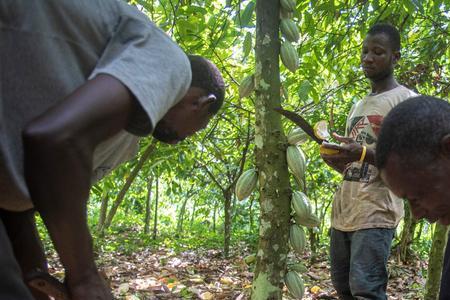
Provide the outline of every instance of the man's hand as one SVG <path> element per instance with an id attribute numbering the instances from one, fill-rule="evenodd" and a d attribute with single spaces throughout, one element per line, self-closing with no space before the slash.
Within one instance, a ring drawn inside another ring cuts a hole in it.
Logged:
<path id="1" fill-rule="evenodd" d="M 109 288 L 101 277 L 97 271 L 93 271 L 83 274 L 80 281 L 71 280 L 71 277 L 66 278 L 66 282 L 69 287 L 70 299 L 73 300 L 84 300 L 88 299 L 97 300 L 112 300 L 113 298 Z"/>
<path id="2" fill-rule="evenodd" d="M 363 151 L 363 147 L 353 139 L 348 137 L 341 136 L 335 133 L 332 133 L 333 137 L 338 141 L 342 143 L 341 145 L 328 143 L 324 142 L 321 147 L 337 150 L 340 152 L 336 154 L 321 154 L 321 156 L 326 163 L 331 167 L 341 173 L 343 172 L 348 164 L 359 160 Z"/>

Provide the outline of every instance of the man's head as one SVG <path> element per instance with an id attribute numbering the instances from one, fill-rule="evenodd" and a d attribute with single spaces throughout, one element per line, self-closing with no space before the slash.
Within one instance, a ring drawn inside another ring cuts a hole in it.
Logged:
<path id="1" fill-rule="evenodd" d="M 390 24 L 376 24 L 370 28 L 365 39 L 364 38 L 361 56 L 361 63 L 365 76 L 374 82 L 381 81 L 392 75 L 394 68 L 400 57 L 400 36 L 398 30 Z"/>
<path id="2" fill-rule="evenodd" d="M 179 142 L 198 131 L 206 127 L 211 118 L 220 108 L 223 102 L 225 91 L 224 82 L 220 72 L 215 65 L 203 57 L 197 56 L 188 56 L 191 65 L 192 77 L 191 85 L 186 94 L 176 105 L 172 107 L 156 125 L 153 134 L 154 137 L 162 142 L 174 144 Z"/>
<path id="3" fill-rule="evenodd" d="M 381 177 L 394 194 L 400 197 L 407 198 L 411 206 L 412 212 L 416 218 L 426 218 L 432 222 L 439 220 L 444 224 L 450 224 L 450 104 L 443 100 L 428 96 L 418 96 L 404 101 L 391 110 L 384 120 L 378 139 L 376 151 L 376 163 L 381 173 Z"/>

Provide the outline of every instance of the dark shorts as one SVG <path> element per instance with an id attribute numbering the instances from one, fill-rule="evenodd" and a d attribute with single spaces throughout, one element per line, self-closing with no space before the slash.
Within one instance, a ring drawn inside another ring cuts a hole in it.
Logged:
<path id="1" fill-rule="evenodd" d="M 440 292 L 439 296 L 439 300 L 446 300 L 450 299 L 450 235 L 449 233 L 449 238 L 447 244 L 445 253 L 444 257 L 444 261 L 441 280 Z"/>

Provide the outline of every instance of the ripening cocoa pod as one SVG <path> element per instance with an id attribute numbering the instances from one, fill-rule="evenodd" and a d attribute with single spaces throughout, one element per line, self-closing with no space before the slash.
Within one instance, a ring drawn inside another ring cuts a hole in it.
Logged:
<path id="1" fill-rule="evenodd" d="M 257 175 L 256 170 L 252 168 L 242 173 L 238 180 L 236 184 L 235 193 L 239 201 L 247 198 L 252 193 L 256 186 L 257 182 Z"/>
<path id="2" fill-rule="evenodd" d="M 296 6 L 296 0 L 280 0 L 281 7 L 286 10 L 291 12 L 295 10 Z"/>
<path id="3" fill-rule="evenodd" d="M 287 147 L 287 153 L 286 151 L 288 167 L 291 171 L 295 177 L 299 180 L 304 177 L 305 170 L 306 166 L 306 160 L 303 152 L 299 147 L 291 145 Z"/>
<path id="4" fill-rule="evenodd" d="M 309 199 L 307 197 L 303 192 L 295 191 L 293 191 L 292 196 L 291 206 L 293 210 L 295 213 L 295 215 L 301 219 L 306 219 L 311 215 L 312 211 Z"/>
<path id="5" fill-rule="evenodd" d="M 303 218 L 302 218 L 296 214 L 294 215 L 294 219 L 296 223 L 296 224 L 304 226 L 310 228 L 318 227 L 320 225 L 320 221 L 318 217 L 314 214 L 311 213 L 311 214 Z"/>
<path id="6" fill-rule="evenodd" d="M 289 271 L 285 276 L 285 283 L 288 290 L 293 297 L 297 299 L 302 299 L 302 298 L 304 294 L 304 285 L 302 277 L 296 272 L 294 271 Z"/>
<path id="7" fill-rule="evenodd" d="M 298 69 L 299 65 L 299 57 L 296 49 L 290 42 L 286 41 L 284 41 L 281 46 L 280 51 L 281 60 L 286 67 L 288 69 L 292 72 L 294 72 Z"/>
<path id="8" fill-rule="evenodd" d="M 282 33 L 286 38 L 288 41 L 292 42 L 296 42 L 298 41 L 300 36 L 297 24 L 292 20 L 287 18 L 283 18 L 280 22 L 280 29 Z"/>
<path id="9" fill-rule="evenodd" d="M 288 143 L 291 145 L 296 145 L 301 144 L 308 140 L 309 136 L 300 128 L 293 128 L 295 129 L 291 130 L 287 137 Z"/>
<path id="10" fill-rule="evenodd" d="M 254 90 L 255 89 L 254 76 L 255 75 L 251 75 L 244 78 L 239 86 L 239 97 L 242 98 L 249 96 Z"/>
<path id="11" fill-rule="evenodd" d="M 304 231 L 302 227 L 296 224 L 292 224 L 290 228 L 290 238 L 289 236 L 290 243 L 292 247 L 297 254 L 302 255 L 306 245 L 306 236 Z"/>

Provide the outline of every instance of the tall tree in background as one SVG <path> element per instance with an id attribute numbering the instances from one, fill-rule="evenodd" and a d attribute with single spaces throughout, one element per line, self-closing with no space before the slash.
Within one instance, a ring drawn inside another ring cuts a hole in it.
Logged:
<path id="1" fill-rule="evenodd" d="M 285 272 L 288 249 L 288 239 L 290 220 L 290 199 L 291 195 L 286 158 L 286 138 L 282 130 L 281 117 L 272 109 L 280 106 L 280 85 L 279 52 L 280 48 L 279 33 L 279 13 L 280 5 L 278 0 L 264 1 L 256 1 L 256 43 L 255 56 L 256 60 L 255 77 L 256 98 L 255 105 L 256 120 L 255 129 L 256 164 L 259 173 L 260 215 L 259 244 L 251 298 L 255 300 L 274 299 L 282 299 L 283 276 Z"/>

